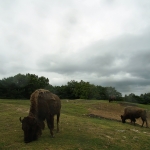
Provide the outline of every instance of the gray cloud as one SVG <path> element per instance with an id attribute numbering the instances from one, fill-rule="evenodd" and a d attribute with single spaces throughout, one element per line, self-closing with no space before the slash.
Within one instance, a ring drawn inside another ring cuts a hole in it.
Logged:
<path id="1" fill-rule="evenodd" d="M 135 94 L 137 89 L 141 89 L 145 86 L 150 86 L 150 81 L 149 77 L 150 63 L 149 59 L 150 57 L 150 50 L 149 37 L 146 33 L 138 36 L 127 35 L 119 37 L 115 39 L 108 41 L 101 41 L 94 43 L 83 49 L 82 49 L 77 53 L 71 53 L 67 55 L 63 54 L 51 55 L 46 55 L 41 58 L 38 62 L 39 69 L 46 72 L 56 72 L 63 75 L 72 77 L 72 79 L 85 80 L 92 82 L 90 83 L 99 84 L 105 86 L 113 86 L 117 89 L 124 93 L 126 92 L 130 93 L 134 91 Z M 79 74 L 84 74 L 84 78 L 82 75 Z"/>
<path id="2" fill-rule="evenodd" d="M 0 21 L 1 25 L 0 32 L 0 50 L 1 63 L 0 74 L 0 78 L 11 76 L 20 73 L 32 73 L 44 76 L 49 78 L 52 85 L 61 85 L 66 83 L 71 80 L 81 80 L 88 81 L 97 85 L 117 87 L 115 88 L 124 94 L 129 93 L 141 94 L 142 93 L 150 92 L 150 81 L 149 77 L 150 63 L 150 14 L 149 9 L 150 3 L 146 0 L 120 1 L 112 0 L 102 1 L 97 0 L 92 2 L 91 0 L 81 1 L 69 0 L 59 1 L 61 0 L 51 1 L 45 0 L 44 2 L 40 0 L 26 1 L 21 1 L 17 0 L 13 1 L 5 0 L 7 1 L 0 1 Z"/>

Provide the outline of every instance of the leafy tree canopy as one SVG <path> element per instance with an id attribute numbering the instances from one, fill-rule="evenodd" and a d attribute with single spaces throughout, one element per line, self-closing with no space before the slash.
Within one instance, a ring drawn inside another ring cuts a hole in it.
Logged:
<path id="1" fill-rule="evenodd" d="M 49 83 L 49 79 L 44 77 L 45 76 L 38 77 L 37 75 L 27 73 L 29 74 L 24 75 L 22 74 L 18 74 L 13 77 L 3 78 L 5 79 L 0 80 L 0 98 L 13 99 L 29 99 L 32 92 L 33 92 L 37 89 L 38 89 L 42 88 L 47 89 L 56 94 L 59 95 L 60 98 L 65 99 L 91 99 L 104 100 L 108 100 L 110 96 L 115 96 L 116 100 L 123 100 L 125 101 L 138 103 L 149 104 L 150 102 L 150 93 L 141 94 L 141 96 L 137 96 L 133 93 L 132 93 L 127 96 L 126 94 L 124 98 L 123 98 L 121 93 L 117 91 L 114 87 L 103 87 L 99 85 L 90 84 L 89 82 L 86 82 L 82 80 L 80 82 L 73 80 L 69 81 L 66 85 L 58 86 L 53 86 Z"/>

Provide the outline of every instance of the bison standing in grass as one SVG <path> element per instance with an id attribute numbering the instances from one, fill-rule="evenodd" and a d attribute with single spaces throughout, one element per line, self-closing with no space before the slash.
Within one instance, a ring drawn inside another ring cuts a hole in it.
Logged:
<path id="1" fill-rule="evenodd" d="M 111 95 L 110 97 L 109 95 L 109 103 L 117 99 L 116 98 L 116 97 Z"/>
<path id="2" fill-rule="evenodd" d="M 48 128 L 50 129 L 50 133 L 53 138 L 54 120 L 54 115 L 57 115 L 57 133 L 59 130 L 59 121 L 61 105 L 61 102 L 58 96 L 52 93 L 49 90 L 39 89 L 37 90 L 31 94 L 30 100 L 31 104 L 30 108 L 29 115 L 23 119 L 22 120 L 20 116 L 20 120 L 22 124 L 22 129 L 24 132 L 24 142 L 27 143 L 38 139 L 38 138 L 42 133 L 42 128 L 43 130 L 45 126 L 44 121 L 46 118 Z"/>
<path id="3" fill-rule="evenodd" d="M 144 110 L 144 109 L 131 106 L 129 106 L 124 109 L 124 113 L 125 114 L 121 115 L 122 123 L 126 123 L 125 122 L 126 119 L 130 119 L 132 123 L 133 120 L 135 126 L 135 120 L 136 122 L 135 117 L 136 119 L 141 117 L 141 118 L 143 122 L 141 127 L 143 127 L 145 121 L 146 123 L 146 127 L 148 127 L 147 116 L 146 110 Z"/>

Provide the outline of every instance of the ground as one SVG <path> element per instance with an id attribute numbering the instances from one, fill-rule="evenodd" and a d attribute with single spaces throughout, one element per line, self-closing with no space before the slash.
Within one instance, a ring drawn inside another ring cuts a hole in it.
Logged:
<path id="1" fill-rule="evenodd" d="M 120 121 L 121 123 L 121 118 L 120 116 L 124 113 L 124 109 L 126 106 L 130 106 L 132 105 L 136 106 L 136 104 L 124 103 L 120 102 L 122 103 L 117 103 L 117 104 L 114 102 L 109 103 L 109 102 L 107 103 L 99 103 L 99 105 L 93 105 L 93 107 L 91 108 L 89 108 L 89 113 L 90 111 L 89 115 L 88 113 L 89 117 L 103 118 L 112 120 L 116 121 Z M 139 119 L 136 119 L 136 124 L 141 125 L 142 125 L 142 121 L 141 118 L 137 118 Z M 147 114 L 148 116 L 147 121 L 150 122 L 150 113 L 148 110 Z M 131 123 L 130 122 L 129 118 L 128 120 L 125 121 L 127 122 Z M 144 126 L 146 125 L 144 122 Z"/>

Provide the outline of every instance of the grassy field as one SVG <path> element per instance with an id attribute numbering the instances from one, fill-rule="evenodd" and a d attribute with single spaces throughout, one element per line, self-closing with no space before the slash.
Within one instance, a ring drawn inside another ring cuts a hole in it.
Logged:
<path id="1" fill-rule="evenodd" d="M 143 149 L 148 150 L 150 149 L 150 128 L 143 127 L 143 128 L 140 127 L 141 123 L 141 119 L 137 119 L 137 123 L 135 126 L 129 123 L 121 124 L 120 116 L 123 112 L 123 110 L 126 105 L 121 104 L 118 102 L 108 103 L 108 101 L 84 100 L 62 100 L 62 107 L 60 121 L 60 132 L 58 133 L 54 132 L 56 138 L 51 138 L 50 135 L 49 130 L 47 126 L 43 132 L 42 136 L 36 141 L 26 144 L 23 140 L 23 132 L 21 128 L 21 124 L 19 120 L 19 117 L 27 116 L 30 106 L 30 100 L 0 100 L 0 113 L 1 117 L 0 122 L 0 150 L 63 150 L 102 150 L 106 149 L 113 150 L 132 150 L 134 149 L 139 150 Z M 150 119 L 149 111 L 150 113 L 150 105 L 137 105 L 148 110 L 148 122 L 150 122 L 149 117 Z"/>

